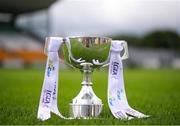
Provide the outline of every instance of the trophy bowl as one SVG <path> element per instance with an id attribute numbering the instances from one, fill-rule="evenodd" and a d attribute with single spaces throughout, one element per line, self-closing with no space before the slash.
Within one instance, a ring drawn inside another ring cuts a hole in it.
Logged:
<path id="1" fill-rule="evenodd" d="M 82 70 L 83 68 L 84 67 L 80 64 L 83 63 L 89 63 L 91 64 L 91 68 L 98 68 L 105 64 L 107 59 L 108 59 L 110 47 L 111 45 L 111 38 L 103 37 L 69 37 L 69 41 L 70 45 L 69 45 L 64 45 L 63 51 L 65 58 L 65 59 L 67 63 L 72 65 L 72 66 Z M 68 51 L 68 49 L 67 46 L 70 46 Z M 98 62 L 99 62 L 99 64 L 95 63 Z"/>

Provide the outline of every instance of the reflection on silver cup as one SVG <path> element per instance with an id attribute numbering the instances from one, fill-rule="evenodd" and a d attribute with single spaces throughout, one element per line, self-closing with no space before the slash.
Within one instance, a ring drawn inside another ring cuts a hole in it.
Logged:
<path id="1" fill-rule="evenodd" d="M 91 67 L 93 68 L 97 68 L 103 66 L 101 65 L 106 64 L 106 61 L 109 55 L 110 46 L 111 44 L 111 40 L 110 38 L 102 37 L 70 37 L 69 40 L 69 45 L 64 45 L 64 51 L 65 60 L 72 65 L 77 68 L 81 69 L 84 67 L 80 64 L 84 62 L 89 63 L 93 64 L 92 65 Z M 98 62 L 102 64 L 98 64 L 95 62 Z M 69 47 L 69 51 L 68 49 L 67 47 Z"/>

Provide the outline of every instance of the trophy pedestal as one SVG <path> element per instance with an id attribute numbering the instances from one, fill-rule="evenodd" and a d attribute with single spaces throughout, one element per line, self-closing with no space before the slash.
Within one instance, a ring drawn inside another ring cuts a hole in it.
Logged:
<path id="1" fill-rule="evenodd" d="M 81 119 L 91 119 L 96 117 L 100 114 L 102 107 L 102 105 L 80 105 L 70 104 L 70 111 L 71 117 L 79 119 L 83 118 Z"/>
<path id="2" fill-rule="evenodd" d="M 97 97 L 92 89 L 91 75 L 92 71 L 91 67 L 89 67 L 93 64 L 89 63 L 84 63 L 80 64 L 83 66 L 83 76 L 82 87 L 80 92 L 72 101 L 72 103 L 70 103 L 70 111 L 71 117 L 75 118 L 79 118 L 88 119 L 97 117 L 100 113 L 101 113 L 103 104 L 102 103 L 101 99 L 100 99 Z"/>

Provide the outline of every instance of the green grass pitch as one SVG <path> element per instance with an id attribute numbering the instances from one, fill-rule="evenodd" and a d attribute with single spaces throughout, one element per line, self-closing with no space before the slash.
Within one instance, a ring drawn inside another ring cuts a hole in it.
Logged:
<path id="1" fill-rule="evenodd" d="M 102 99 L 104 104 L 100 119 L 86 120 L 64 120 L 53 114 L 50 120 L 43 122 L 37 119 L 37 111 L 42 84 L 44 76 L 44 69 L 22 69 L 12 70 L 0 69 L 0 124 L 64 124 L 62 125 L 70 124 L 91 125 L 95 124 L 110 125 L 117 124 L 115 125 L 124 124 L 180 124 L 180 70 L 173 70 L 169 69 L 155 70 L 131 69 L 124 69 L 125 85 L 126 91 L 129 103 L 132 107 L 146 114 L 152 115 L 151 117 L 143 119 L 137 119 L 129 121 L 124 121 L 113 118 L 107 105 L 107 97 L 106 99 L 107 91 L 107 70 L 95 71 L 93 74 L 93 88 L 96 95 Z M 80 71 L 62 70 L 59 75 L 59 90 L 58 103 L 59 109 L 66 117 L 69 113 L 69 103 L 78 93 L 80 89 L 81 85 L 81 81 L 82 77 Z"/>

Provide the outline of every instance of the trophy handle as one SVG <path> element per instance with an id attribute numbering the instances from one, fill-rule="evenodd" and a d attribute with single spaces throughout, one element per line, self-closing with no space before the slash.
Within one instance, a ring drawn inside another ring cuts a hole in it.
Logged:
<path id="1" fill-rule="evenodd" d="M 128 46 L 126 41 L 121 41 L 123 48 L 124 52 L 122 56 L 121 57 L 122 60 L 124 60 L 128 58 L 129 56 L 128 50 Z"/>
<path id="2" fill-rule="evenodd" d="M 128 58 L 129 56 L 128 51 L 128 47 L 127 42 L 123 40 L 119 40 L 119 41 L 122 45 L 123 46 L 123 50 L 120 52 L 124 52 L 121 57 L 122 60 L 124 60 Z M 98 65 L 102 65 L 102 67 L 104 67 L 108 65 L 109 65 L 110 55 L 110 51 L 107 59 L 107 60 L 103 62 L 99 62 L 99 60 L 97 60 L 93 59 L 93 64 Z M 117 41 L 116 39 L 115 41 Z M 112 39 L 112 41 L 113 41 L 113 40 Z"/>
<path id="3" fill-rule="evenodd" d="M 52 40 L 59 41 L 63 41 L 63 38 L 61 37 L 46 37 L 45 42 L 44 50 L 44 54 L 47 55 L 47 52 L 50 51 L 50 52 L 54 50 L 51 49 L 55 47 L 54 46 L 56 47 L 58 45 L 55 44 L 49 43 L 53 41 L 50 40 L 54 39 Z M 57 47 L 58 49 L 61 47 Z"/>
<path id="4" fill-rule="evenodd" d="M 46 37 L 45 40 L 44 53 L 46 56 L 47 54 L 48 48 L 49 42 L 50 44 L 49 37 Z"/>

